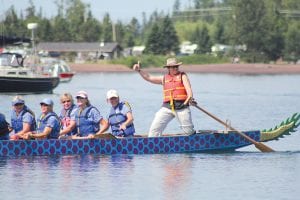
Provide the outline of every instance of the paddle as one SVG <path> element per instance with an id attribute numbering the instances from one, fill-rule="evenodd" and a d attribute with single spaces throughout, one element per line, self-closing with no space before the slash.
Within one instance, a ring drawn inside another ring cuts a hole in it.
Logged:
<path id="1" fill-rule="evenodd" d="M 255 147 L 261 151 L 262 152 L 274 152 L 274 150 L 262 143 L 256 141 L 251 138 L 245 134 L 232 127 L 226 123 L 210 113 L 204 109 L 198 106 L 197 104 L 198 103 L 194 101 L 190 104 L 200 110 L 214 119 L 220 123 L 234 131 L 244 138 L 250 142 L 255 145 Z"/>

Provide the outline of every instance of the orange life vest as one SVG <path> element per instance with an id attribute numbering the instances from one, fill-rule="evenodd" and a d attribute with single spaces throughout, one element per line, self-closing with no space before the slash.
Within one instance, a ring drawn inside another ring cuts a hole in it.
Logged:
<path id="1" fill-rule="evenodd" d="M 185 88 L 183 84 L 182 78 L 183 72 L 179 72 L 177 75 L 173 76 L 169 75 L 171 74 L 167 74 L 164 76 L 163 87 L 163 102 L 173 102 L 173 100 L 180 100 L 185 101 L 187 98 L 187 93 Z"/>

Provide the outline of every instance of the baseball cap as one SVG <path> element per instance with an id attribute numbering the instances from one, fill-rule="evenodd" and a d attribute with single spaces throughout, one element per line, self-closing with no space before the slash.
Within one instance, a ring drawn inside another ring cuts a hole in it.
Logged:
<path id="1" fill-rule="evenodd" d="M 12 101 L 12 105 L 15 106 L 17 104 L 25 104 L 25 103 L 24 99 L 20 96 L 16 96 Z"/>
<path id="2" fill-rule="evenodd" d="M 88 99 L 88 95 L 87 92 L 83 91 L 79 91 L 76 96 L 76 98 L 79 97 L 83 98 Z"/>
<path id="3" fill-rule="evenodd" d="M 40 103 L 40 104 L 44 104 L 48 105 L 53 106 L 54 103 L 53 102 L 50 98 L 47 98 L 43 99 Z"/>
<path id="4" fill-rule="evenodd" d="M 113 97 L 119 97 L 118 92 L 115 90 L 112 89 L 108 91 L 107 94 L 107 99 L 109 99 Z"/>

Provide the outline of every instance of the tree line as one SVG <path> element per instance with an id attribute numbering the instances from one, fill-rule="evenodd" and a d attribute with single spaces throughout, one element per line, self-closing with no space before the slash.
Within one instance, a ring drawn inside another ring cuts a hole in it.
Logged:
<path id="1" fill-rule="evenodd" d="M 30 36 L 30 31 L 26 27 L 28 23 L 38 23 L 39 27 L 36 31 L 37 41 L 50 42 L 117 42 L 124 48 L 139 45 L 145 45 L 145 54 L 163 55 L 178 54 L 180 42 L 189 41 L 198 45 L 197 54 L 209 54 L 213 44 L 223 44 L 235 46 L 240 45 L 246 45 L 248 51 L 242 52 L 234 49 L 228 54 L 244 56 L 247 61 L 252 62 L 276 60 L 282 58 L 295 61 L 300 58 L 300 5 L 299 0 L 249 0 L 245 1 L 233 0 L 193 0 L 191 6 L 183 8 L 180 0 L 174 0 L 173 11 L 169 13 L 154 11 L 148 18 L 144 12 L 141 21 L 134 17 L 127 23 L 119 21 L 113 22 L 109 13 L 106 13 L 101 21 L 94 17 L 89 4 L 85 4 L 80 0 L 56 0 L 57 14 L 49 18 L 43 17 L 41 8 L 38 12 L 33 2 L 29 0 L 28 7 L 18 15 L 13 5 L 6 12 L 0 22 L 2 35 L 24 37 Z"/>

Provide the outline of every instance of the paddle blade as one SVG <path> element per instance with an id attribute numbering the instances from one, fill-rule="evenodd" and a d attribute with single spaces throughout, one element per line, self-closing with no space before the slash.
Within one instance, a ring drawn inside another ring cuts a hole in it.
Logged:
<path id="1" fill-rule="evenodd" d="M 262 152 L 276 152 L 271 148 L 262 143 L 258 142 L 256 142 L 255 145 L 255 147 L 261 151 Z"/>

